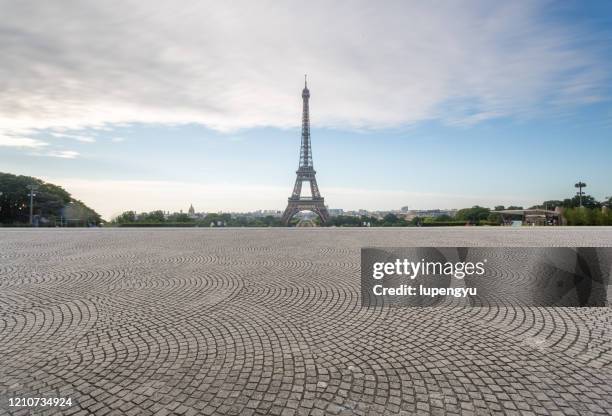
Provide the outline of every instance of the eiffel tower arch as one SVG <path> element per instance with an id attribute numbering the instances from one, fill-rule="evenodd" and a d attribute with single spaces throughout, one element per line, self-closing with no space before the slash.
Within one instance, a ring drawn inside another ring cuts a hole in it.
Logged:
<path id="1" fill-rule="evenodd" d="M 288 204 L 282 217 L 282 222 L 288 226 L 291 220 L 294 215 L 301 211 L 308 210 L 314 212 L 320 219 L 322 224 L 329 220 L 329 214 L 320 193 L 316 179 L 316 172 L 313 167 L 310 133 L 309 108 L 309 103 L 310 93 L 307 87 L 306 77 L 305 84 L 302 94 L 303 101 L 302 128 L 300 155 L 298 170 L 296 172 L 296 179 L 292 194 L 288 199 Z M 302 188 L 304 182 L 308 182 L 310 187 L 310 197 L 301 196 Z"/>

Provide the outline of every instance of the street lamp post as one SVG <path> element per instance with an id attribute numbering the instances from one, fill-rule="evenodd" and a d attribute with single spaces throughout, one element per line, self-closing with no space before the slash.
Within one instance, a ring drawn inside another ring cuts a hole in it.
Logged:
<path id="1" fill-rule="evenodd" d="M 575 188 L 577 188 L 580 190 L 576 193 L 579 197 L 579 204 L 581 208 L 582 206 L 582 198 L 585 193 L 581 190 L 584 188 L 586 188 L 587 184 L 581 181 L 579 181 L 579 182 L 575 184 Z"/>
<path id="2" fill-rule="evenodd" d="M 38 186 L 36 185 L 27 185 L 27 187 L 30 191 L 31 192 L 27 195 L 30 197 L 30 202 L 29 221 L 30 225 L 33 225 L 33 202 L 34 196 L 36 196 L 35 192 L 38 188 Z"/>

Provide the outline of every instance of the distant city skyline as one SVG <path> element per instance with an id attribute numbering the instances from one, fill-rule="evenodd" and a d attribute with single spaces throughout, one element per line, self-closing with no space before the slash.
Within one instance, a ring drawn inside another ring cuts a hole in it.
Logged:
<path id="1" fill-rule="evenodd" d="M 602 199 L 612 194 L 612 161 L 612 2 L 450 2 L 437 4 L 394 2 L 310 3 L 231 3 L 184 2 L 180 9 L 170 1 L 111 4 L 87 1 L 66 5 L 27 2 L 5 3 L 0 21 L 2 62 L 0 73 L 0 171 L 39 177 L 64 187 L 108 219 L 124 211 L 179 210 L 192 203 L 200 212 L 284 210 L 295 179 L 300 139 L 302 74 L 308 73 L 311 96 L 312 151 L 320 189 L 329 208 L 391 210 L 407 205 L 414 209 L 461 208 L 476 205 L 533 205 L 548 199 L 562 199 L 575 195 L 574 182 L 586 181 L 586 193 Z"/>

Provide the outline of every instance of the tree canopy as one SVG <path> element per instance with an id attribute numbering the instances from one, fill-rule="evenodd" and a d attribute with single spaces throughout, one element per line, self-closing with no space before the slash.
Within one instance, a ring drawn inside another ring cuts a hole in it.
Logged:
<path id="1" fill-rule="evenodd" d="M 461 209 L 457 212 L 455 217 L 457 221 L 458 220 L 467 221 L 475 224 L 482 220 L 487 220 L 491 211 L 489 208 L 483 207 L 476 205 L 471 208 L 467 208 Z"/>
<path id="2" fill-rule="evenodd" d="M 34 192 L 34 199 L 33 212 L 36 224 L 43 226 L 67 225 L 80 226 L 93 224 L 98 225 L 101 221 L 100 215 L 80 201 L 72 197 L 70 193 L 61 187 L 41 180 L 37 178 L 6 173 L 0 173 L 0 216 L 0 223 L 10 225 L 29 224 L 30 200 L 28 186 L 32 185 L 38 188 Z"/>

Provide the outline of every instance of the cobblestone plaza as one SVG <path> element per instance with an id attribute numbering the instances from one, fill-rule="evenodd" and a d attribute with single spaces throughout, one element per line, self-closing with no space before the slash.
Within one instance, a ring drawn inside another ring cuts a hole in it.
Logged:
<path id="1" fill-rule="evenodd" d="M 460 228 L 318 229 L 114 229 L 34 230 L 0 229 L 0 414 L 191 415 L 338 415 L 426 415 L 612 415 L 612 308 L 461 307 L 453 308 L 360 308 L 360 247 L 369 246 L 612 246 L 612 228 Z M 71 407 L 9 407 L 9 397 L 71 397 Z"/>

